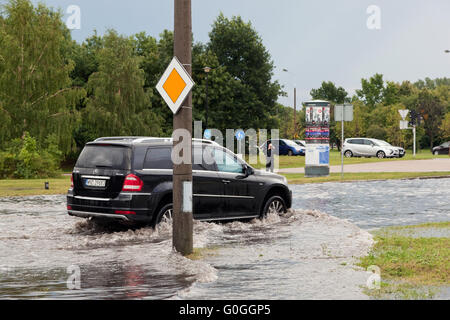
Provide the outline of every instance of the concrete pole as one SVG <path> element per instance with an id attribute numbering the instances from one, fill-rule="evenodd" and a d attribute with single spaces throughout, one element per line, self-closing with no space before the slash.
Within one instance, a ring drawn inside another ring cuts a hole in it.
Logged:
<path id="1" fill-rule="evenodd" d="M 345 177 L 344 176 L 344 150 L 343 146 L 344 142 L 344 112 L 345 104 L 342 108 L 342 113 L 341 130 L 341 135 L 342 133 L 341 140 L 341 178 Z"/>
<path id="2" fill-rule="evenodd" d="M 184 196 L 190 196 L 188 200 L 192 202 L 192 195 L 184 195 L 184 186 L 192 186 L 192 164 L 190 160 L 188 164 L 173 165 L 173 247 L 183 255 L 190 255 L 193 251 L 193 209 L 187 209 L 192 212 L 184 212 L 183 203 Z M 190 74 L 192 73 L 192 55 L 191 51 L 192 33 L 191 0 L 174 0 L 174 54 Z M 182 129 L 187 130 L 190 134 L 188 141 L 173 141 L 174 147 L 179 143 L 185 144 L 187 150 L 192 150 L 192 93 L 190 93 L 184 102 L 178 113 L 173 117 L 173 130 Z M 190 208 L 194 207 L 191 204 Z"/>
<path id="3" fill-rule="evenodd" d="M 413 156 L 415 159 L 416 155 L 416 125 L 413 125 Z"/>

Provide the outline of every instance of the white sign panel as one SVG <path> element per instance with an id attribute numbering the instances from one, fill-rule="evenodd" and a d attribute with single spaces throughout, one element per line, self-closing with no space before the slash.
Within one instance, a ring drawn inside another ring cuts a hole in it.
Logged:
<path id="1" fill-rule="evenodd" d="M 408 115 L 410 111 L 408 110 L 398 110 L 400 115 L 401 115 L 402 119 L 405 120 L 406 120 L 406 118 Z"/>
<path id="2" fill-rule="evenodd" d="M 158 91 L 166 103 L 175 115 L 192 89 L 195 84 L 190 75 L 176 57 L 174 57 L 162 76 L 156 87 Z"/>
<path id="3" fill-rule="evenodd" d="M 346 105 L 335 105 L 334 114 L 334 120 L 337 121 L 353 121 L 353 105 L 349 104 L 344 104 Z"/>

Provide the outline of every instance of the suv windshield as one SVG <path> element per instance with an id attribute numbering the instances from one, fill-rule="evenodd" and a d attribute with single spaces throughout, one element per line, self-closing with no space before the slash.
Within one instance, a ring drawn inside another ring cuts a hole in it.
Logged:
<path id="1" fill-rule="evenodd" d="M 123 169 L 130 170 L 131 148 L 122 146 L 102 145 L 87 145 L 81 153 L 75 166 L 82 168 L 100 168 Z"/>

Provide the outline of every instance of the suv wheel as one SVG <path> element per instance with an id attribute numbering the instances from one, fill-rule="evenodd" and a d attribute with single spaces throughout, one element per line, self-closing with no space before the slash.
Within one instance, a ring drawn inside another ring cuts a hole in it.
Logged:
<path id="1" fill-rule="evenodd" d="M 346 150 L 344 154 L 345 156 L 345 157 L 349 158 L 353 157 L 353 155 L 352 151 L 348 150 L 347 151 Z"/>
<path id="2" fill-rule="evenodd" d="M 292 150 L 289 150 L 288 152 L 288 156 L 293 156 L 293 154 Z"/>
<path id="3" fill-rule="evenodd" d="M 439 153 L 440 152 L 436 151 L 434 153 L 435 156 L 439 155 Z"/>
<path id="4" fill-rule="evenodd" d="M 158 213 L 156 222 L 158 222 L 155 224 L 158 224 L 162 222 L 172 222 L 173 216 L 173 207 L 172 203 L 170 203 L 161 207 L 161 208 Z"/>
<path id="5" fill-rule="evenodd" d="M 377 154 L 377 157 L 380 159 L 382 159 L 386 157 L 385 153 L 383 151 L 379 151 Z"/>
<path id="6" fill-rule="evenodd" d="M 271 196 L 266 202 L 263 211 L 263 217 L 265 217 L 269 214 L 275 213 L 276 214 L 281 215 L 286 214 L 287 210 L 285 202 L 282 197 L 278 196 Z"/>

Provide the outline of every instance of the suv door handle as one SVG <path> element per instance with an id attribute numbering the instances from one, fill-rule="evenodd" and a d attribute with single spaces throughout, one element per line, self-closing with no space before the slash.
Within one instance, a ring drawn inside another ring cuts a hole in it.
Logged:
<path id="1" fill-rule="evenodd" d="M 228 184 L 232 182 L 229 180 L 223 180 L 221 181 L 225 184 Z"/>

